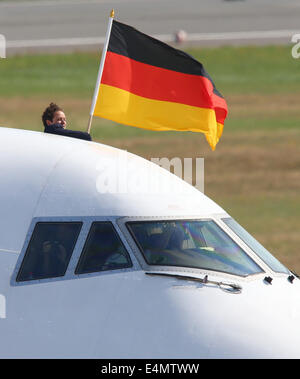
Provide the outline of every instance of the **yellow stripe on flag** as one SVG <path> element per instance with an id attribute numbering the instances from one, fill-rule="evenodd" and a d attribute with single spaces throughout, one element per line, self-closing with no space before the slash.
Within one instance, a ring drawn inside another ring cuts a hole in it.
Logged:
<path id="1" fill-rule="evenodd" d="M 222 129 L 223 125 L 217 123 L 215 113 L 213 109 L 195 107 L 179 103 L 155 100 L 142 97 L 116 87 L 100 84 L 98 97 L 94 112 L 94 115 L 108 119 L 120 123 L 141 128 L 159 131 L 170 130 L 200 132 L 205 133 L 208 141 L 213 150 L 218 142 Z"/>

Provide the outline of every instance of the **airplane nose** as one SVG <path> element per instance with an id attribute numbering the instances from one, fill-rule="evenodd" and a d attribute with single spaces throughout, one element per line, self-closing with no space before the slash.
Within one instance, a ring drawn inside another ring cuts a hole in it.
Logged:
<path id="1" fill-rule="evenodd" d="M 171 281 L 164 279 L 169 284 L 155 283 L 162 287 L 157 292 L 156 304 L 152 304 L 155 314 L 149 314 L 149 309 L 142 310 L 141 318 L 145 321 L 149 315 L 149 324 L 153 323 L 153 317 L 158 320 L 148 337 L 147 341 L 155 340 L 158 344 L 154 347 L 148 342 L 148 356 L 157 357 L 153 352 L 157 351 L 158 345 L 162 356 L 182 358 L 187 358 L 250 359 L 283 359 L 300 358 L 300 281 L 289 282 L 286 277 L 274 278 L 271 284 L 265 284 L 262 277 L 258 279 L 250 278 L 248 282 L 236 281 L 243 287 L 241 292 L 226 292 L 215 286 L 199 284 L 191 282 Z"/>
<path id="2" fill-rule="evenodd" d="M 273 285 L 265 285 L 261 281 L 243 285 L 243 290 L 240 295 L 226 294 L 222 291 L 211 293 L 209 297 L 197 295 L 190 298 L 191 302 L 187 308 L 192 309 L 187 316 L 185 330 L 190 330 L 191 343 L 195 344 L 202 340 L 202 354 L 207 358 L 296 358 L 300 359 L 300 330 L 299 326 L 300 316 L 300 283 L 298 279 L 295 287 L 284 278 L 275 280 Z M 298 298 L 297 304 L 294 302 Z"/>

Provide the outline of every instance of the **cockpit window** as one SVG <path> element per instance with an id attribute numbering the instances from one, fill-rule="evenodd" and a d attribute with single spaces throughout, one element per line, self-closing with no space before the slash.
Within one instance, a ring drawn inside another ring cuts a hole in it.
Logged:
<path id="1" fill-rule="evenodd" d="M 289 270 L 285 267 L 265 248 L 253 237 L 240 225 L 232 218 L 223 218 L 222 220 L 229 228 L 233 230 L 234 233 L 238 235 L 239 238 L 243 241 L 263 260 L 273 271 L 281 273 L 285 273 L 289 274 Z"/>
<path id="2" fill-rule="evenodd" d="M 213 220 L 185 220 L 183 221 L 159 221 L 131 222 L 127 223 L 129 229 L 139 246 L 147 263 L 152 265 L 177 266 L 220 271 L 241 276 L 245 276 L 261 272 L 263 271 Z"/>
<path id="3" fill-rule="evenodd" d="M 82 223 L 80 222 L 39 222 L 36 225 L 26 252 L 16 280 L 18 282 L 57 277 L 64 276 L 79 234 L 81 229 Z"/>
<path id="4" fill-rule="evenodd" d="M 87 240 L 77 267 L 75 271 L 76 274 L 80 274 L 127 268 L 132 266 L 130 258 L 124 246 L 114 228 L 110 222 L 97 222 L 93 223 Z"/>

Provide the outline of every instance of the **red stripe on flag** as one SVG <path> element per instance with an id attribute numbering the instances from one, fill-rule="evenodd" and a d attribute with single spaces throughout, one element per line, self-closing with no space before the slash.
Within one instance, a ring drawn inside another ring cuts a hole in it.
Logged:
<path id="1" fill-rule="evenodd" d="M 216 114 L 216 121 L 223 124 L 227 113 L 227 106 L 225 100 L 213 93 L 213 86 L 209 79 L 201 76 L 181 73 L 174 71 L 142 63 L 121 55 L 111 52 L 107 52 L 101 83 L 116 87 L 127 91 L 136 95 L 151 99 L 171 102 L 189 105 L 204 108 L 214 109 Z"/>

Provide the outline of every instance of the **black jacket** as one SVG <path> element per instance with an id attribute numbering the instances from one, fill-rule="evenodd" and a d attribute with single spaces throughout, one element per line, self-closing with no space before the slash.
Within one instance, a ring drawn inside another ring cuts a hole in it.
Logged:
<path id="1" fill-rule="evenodd" d="M 44 130 L 45 133 L 55 134 L 64 136 L 76 138 L 90 141 L 92 140 L 90 134 L 86 132 L 77 131 L 65 129 L 59 124 L 53 124 L 46 126 Z"/>

